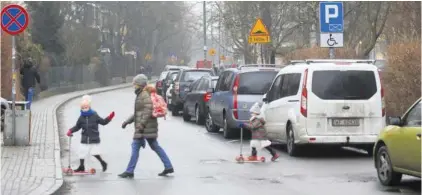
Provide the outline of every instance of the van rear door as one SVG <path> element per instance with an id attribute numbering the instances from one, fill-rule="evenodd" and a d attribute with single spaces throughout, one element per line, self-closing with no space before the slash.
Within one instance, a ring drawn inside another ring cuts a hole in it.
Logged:
<path id="1" fill-rule="evenodd" d="M 274 79 L 278 72 L 274 70 L 268 70 L 264 71 L 256 71 L 246 72 L 239 74 L 240 78 L 239 79 L 239 84 L 237 94 L 237 102 L 238 120 L 248 120 L 251 116 L 249 111 L 252 106 L 256 102 L 262 103 L 262 95 L 266 93 L 270 87 L 272 83 L 273 79 Z"/>
<path id="2" fill-rule="evenodd" d="M 377 135 L 384 126 L 384 119 L 382 107 L 381 86 L 379 75 L 375 66 L 369 64 L 341 65 L 321 65 L 317 64 L 309 70 L 308 87 L 309 85 L 308 96 L 308 102 L 307 131 L 309 135 Z"/>

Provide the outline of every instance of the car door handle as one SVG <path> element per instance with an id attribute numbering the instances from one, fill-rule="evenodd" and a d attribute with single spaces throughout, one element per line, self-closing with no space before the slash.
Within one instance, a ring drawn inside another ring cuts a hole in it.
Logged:
<path id="1" fill-rule="evenodd" d="M 288 102 L 299 102 L 299 100 L 288 100 Z"/>

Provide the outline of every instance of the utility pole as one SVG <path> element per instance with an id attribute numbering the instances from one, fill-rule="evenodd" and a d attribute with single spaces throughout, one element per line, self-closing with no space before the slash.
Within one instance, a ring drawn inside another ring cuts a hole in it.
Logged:
<path id="1" fill-rule="evenodd" d="M 206 33 L 206 28 L 207 30 L 206 25 L 206 1 L 204 1 L 203 4 L 203 25 L 204 41 L 204 65 L 206 62 L 207 55 L 207 51 L 206 38 L 207 40 Z"/>
<path id="2" fill-rule="evenodd" d="M 222 57 L 221 48 L 221 13 L 219 13 L 218 16 L 218 40 L 219 38 L 218 45 L 218 59 L 219 65 L 218 63 L 219 67 L 221 63 L 221 55 Z"/>

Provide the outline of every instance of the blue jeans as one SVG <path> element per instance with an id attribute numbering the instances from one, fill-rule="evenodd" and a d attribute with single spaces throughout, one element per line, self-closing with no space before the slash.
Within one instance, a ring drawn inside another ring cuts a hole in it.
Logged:
<path id="1" fill-rule="evenodd" d="M 135 167 L 136 167 L 139 156 L 139 152 L 141 147 L 145 147 L 145 141 L 147 141 L 150 148 L 157 153 L 164 165 L 165 169 L 169 169 L 173 167 L 167 155 L 163 149 L 158 143 L 157 139 L 155 138 L 151 138 L 149 139 L 133 139 L 133 141 L 131 145 L 132 149 L 132 152 L 130 160 L 126 170 L 127 173 L 134 173 Z"/>
<path id="2" fill-rule="evenodd" d="M 34 92 L 34 88 L 33 87 L 29 87 L 31 88 L 28 88 L 25 94 L 25 98 L 27 102 L 28 100 L 27 109 L 30 109 L 33 99 Z"/>

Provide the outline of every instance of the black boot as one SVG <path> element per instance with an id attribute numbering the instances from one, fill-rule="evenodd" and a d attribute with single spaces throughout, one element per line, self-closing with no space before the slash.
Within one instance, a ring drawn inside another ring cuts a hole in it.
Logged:
<path id="1" fill-rule="evenodd" d="M 73 171 L 76 172 L 84 172 L 85 170 L 84 163 L 84 159 L 80 159 L 80 166 L 75 170 Z"/>
<path id="2" fill-rule="evenodd" d="M 100 155 L 94 155 L 94 156 L 98 161 L 99 159 L 100 164 L 101 163 L 103 171 L 104 173 L 107 169 L 107 163 L 102 159 Z"/>
<path id="3" fill-rule="evenodd" d="M 167 176 L 167 174 L 174 173 L 174 169 L 172 168 L 168 169 L 166 169 L 162 172 L 157 175 L 161 176 Z"/>
<path id="4" fill-rule="evenodd" d="M 134 176 L 134 174 L 133 173 L 123 172 L 123 173 L 118 175 L 119 177 L 124 178 L 133 178 Z"/>

